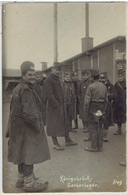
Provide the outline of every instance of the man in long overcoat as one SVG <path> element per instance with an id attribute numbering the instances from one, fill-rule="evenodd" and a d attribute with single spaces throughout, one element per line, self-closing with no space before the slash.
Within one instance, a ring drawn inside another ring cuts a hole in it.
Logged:
<path id="1" fill-rule="evenodd" d="M 108 138 L 107 137 L 109 126 L 114 126 L 114 106 L 116 98 L 116 91 L 114 85 L 109 81 L 107 76 L 107 72 L 104 72 L 100 74 L 100 81 L 105 85 L 107 89 L 107 93 L 108 101 L 106 112 L 106 119 L 104 123 L 104 142 L 108 142 Z"/>
<path id="2" fill-rule="evenodd" d="M 79 83 L 78 90 L 78 98 L 80 106 L 80 113 L 79 117 L 82 121 L 84 130 L 84 132 L 88 132 L 88 123 L 85 123 L 84 118 L 84 100 L 87 89 L 87 88 L 91 82 L 90 79 L 90 72 L 87 70 L 82 70 L 82 74 L 83 78 L 81 82 Z"/>
<path id="3" fill-rule="evenodd" d="M 8 161 L 18 165 L 18 173 L 19 171 L 18 179 L 16 185 L 18 187 L 24 187 L 25 192 L 41 192 L 47 187 L 48 183 L 43 184 L 37 181 L 34 176 L 33 172 L 34 164 L 40 163 L 50 159 L 50 155 L 47 141 L 46 136 L 44 130 L 40 107 L 40 99 L 34 90 L 33 85 L 35 82 L 35 75 L 34 64 L 29 61 L 25 61 L 21 66 L 22 78 L 21 80 L 14 90 L 12 96 L 10 107 L 10 113 L 8 127 L 9 142 L 8 151 Z"/>
<path id="4" fill-rule="evenodd" d="M 53 66 L 52 67 L 52 72 L 47 78 L 45 83 L 46 87 L 47 98 L 46 115 L 46 119 L 47 135 L 52 137 L 53 144 L 53 148 L 57 150 L 64 150 L 64 147 L 61 146 L 58 141 L 57 137 L 65 137 L 66 144 L 68 142 L 70 142 L 70 138 L 68 137 L 67 133 L 69 130 L 67 128 L 64 110 L 64 96 L 63 91 L 59 78 L 60 69 L 61 65 L 59 62 L 55 62 Z"/>
<path id="5" fill-rule="evenodd" d="M 45 86 L 44 82 L 45 83 L 42 71 L 36 71 L 36 82 L 34 84 L 34 89 L 40 98 L 41 102 L 41 112 L 43 120 L 44 125 L 46 125 L 46 91 Z"/>
<path id="6" fill-rule="evenodd" d="M 124 70 L 119 70 L 118 73 L 118 80 L 115 84 L 115 87 L 117 95 L 114 111 L 114 118 L 116 125 L 117 123 L 118 128 L 116 132 L 115 131 L 114 135 L 121 135 L 122 133 L 122 123 L 125 123 L 126 121 L 126 87 L 125 72 Z"/>

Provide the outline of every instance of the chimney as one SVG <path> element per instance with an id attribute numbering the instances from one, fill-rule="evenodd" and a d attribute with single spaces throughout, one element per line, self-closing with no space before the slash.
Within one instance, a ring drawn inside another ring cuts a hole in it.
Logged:
<path id="1" fill-rule="evenodd" d="M 82 43 L 82 52 L 84 52 L 88 50 L 93 48 L 93 38 L 89 37 L 89 4 L 87 3 L 85 3 L 85 16 L 86 20 L 85 25 L 85 30 L 86 34 L 85 32 L 85 37 L 81 39 Z"/>
<path id="2" fill-rule="evenodd" d="M 42 71 L 46 70 L 47 68 L 47 62 L 40 62 L 42 67 Z"/>

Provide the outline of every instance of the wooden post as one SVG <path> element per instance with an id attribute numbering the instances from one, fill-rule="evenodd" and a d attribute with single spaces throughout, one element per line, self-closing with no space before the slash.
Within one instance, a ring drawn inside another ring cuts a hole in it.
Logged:
<path id="1" fill-rule="evenodd" d="M 57 62 L 58 60 L 58 41 L 57 36 L 58 38 L 57 31 L 57 3 L 54 3 L 54 62 Z"/>

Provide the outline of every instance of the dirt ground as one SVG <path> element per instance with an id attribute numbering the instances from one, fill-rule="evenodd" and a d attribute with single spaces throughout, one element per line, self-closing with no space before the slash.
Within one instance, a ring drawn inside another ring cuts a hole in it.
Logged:
<path id="1" fill-rule="evenodd" d="M 126 148 L 126 129 L 124 124 L 123 127 L 123 135 L 119 136 L 114 136 L 113 134 L 117 128 L 116 125 L 109 128 L 108 135 L 109 142 L 104 144 L 102 152 L 88 152 L 84 150 L 84 147 L 90 145 L 90 142 L 82 142 L 86 135 L 87 134 L 83 133 L 81 121 L 79 119 L 79 128 L 76 133 L 72 132 L 70 134 L 73 140 L 77 141 L 79 145 L 69 147 L 65 146 L 64 138 L 59 138 L 59 142 L 65 147 L 65 151 L 57 151 L 52 148 L 52 144 L 50 136 L 48 138 L 48 142 L 50 150 L 51 156 L 51 160 L 47 161 L 44 163 L 35 165 L 34 170 L 36 177 L 39 177 L 42 182 L 49 181 L 49 186 L 47 192 L 122 192 L 126 191 L 126 167 L 119 165 L 120 161 L 125 160 Z M 7 161 L 8 146 L 7 145 L 8 140 L 5 137 L 6 130 L 9 112 L 9 103 L 3 103 L 3 192 L 8 193 L 22 193 L 24 189 L 16 188 L 15 185 L 17 178 L 17 166 Z"/>

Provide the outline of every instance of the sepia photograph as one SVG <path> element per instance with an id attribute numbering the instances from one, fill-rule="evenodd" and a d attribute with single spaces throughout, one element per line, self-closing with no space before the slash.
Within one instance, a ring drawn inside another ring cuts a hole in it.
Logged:
<path id="1" fill-rule="evenodd" d="M 1 10 L 2 24 L 1 28 L 2 40 L 2 143 L 2 193 L 48 193 L 52 194 L 57 193 L 109 193 L 127 193 L 127 151 L 126 142 L 127 138 L 126 129 L 127 125 L 126 120 L 126 64 L 127 14 L 127 2 L 93 2 L 89 1 L 59 2 L 56 1 L 52 2 L 5 2 L 1 3 Z"/>

